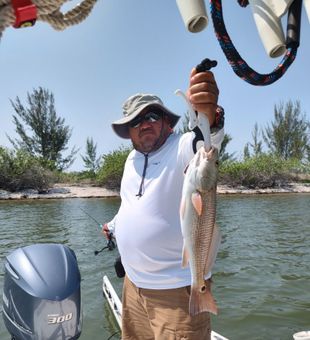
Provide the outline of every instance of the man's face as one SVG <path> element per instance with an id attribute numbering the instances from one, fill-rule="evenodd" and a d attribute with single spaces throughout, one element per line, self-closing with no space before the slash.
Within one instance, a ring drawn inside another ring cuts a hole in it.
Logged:
<path id="1" fill-rule="evenodd" d="M 160 147 L 164 143 L 171 131 L 167 117 L 157 110 L 150 108 L 148 108 L 143 111 L 130 123 L 129 128 L 129 134 L 133 144 L 136 149 L 141 152 L 146 153 L 154 151 Z"/>

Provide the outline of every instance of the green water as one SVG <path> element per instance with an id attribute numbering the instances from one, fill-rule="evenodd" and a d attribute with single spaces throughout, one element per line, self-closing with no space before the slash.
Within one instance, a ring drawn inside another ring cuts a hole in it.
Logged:
<path id="1" fill-rule="evenodd" d="M 220 196 L 218 204 L 218 221 L 221 227 L 223 236 L 222 244 L 214 271 L 214 278 L 213 292 L 218 302 L 219 316 L 212 317 L 214 330 L 232 340 L 278 340 L 292 339 L 292 334 L 298 331 L 310 329 L 310 194 L 289 194 L 283 195 L 232 196 Z M 82 295 L 84 320 L 81 339 L 104 340 L 119 331 L 101 291 L 102 275 L 107 274 L 117 290 L 121 290 L 122 282 L 114 273 L 113 264 L 117 253 L 107 251 L 95 256 L 94 251 L 102 248 L 105 243 L 98 227 L 80 208 L 85 210 L 99 221 L 108 221 L 113 217 L 119 206 L 119 199 L 64 199 L 66 200 L 0 201 L 0 289 L 2 297 L 3 277 L 3 267 L 5 256 L 17 248 L 36 243 L 49 242 L 64 243 L 73 249 L 77 256 L 82 277 Z M 1 317 L 0 324 L 0 339 L 5 340 L 9 338 Z M 120 339 L 117 335 L 111 339 Z"/>

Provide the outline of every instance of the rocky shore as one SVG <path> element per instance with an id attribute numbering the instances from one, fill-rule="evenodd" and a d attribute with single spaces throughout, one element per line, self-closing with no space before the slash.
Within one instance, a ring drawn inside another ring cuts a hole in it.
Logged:
<path id="1" fill-rule="evenodd" d="M 102 187 L 97 187 L 85 185 L 78 185 L 56 184 L 55 186 L 44 193 L 39 193 L 35 190 L 27 190 L 13 193 L 0 189 L 0 200 L 11 200 L 34 199 L 53 199 L 76 198 L 111 198 L 120 197 L 118 192 L 109 190 Z M 243 187 L 232 187 L 225 185 L 218 185 L 217 194 L 264 194 L 299 193 L 310 193 L 310 183 L 290 183 L 285 186 L 276 188 L 258 189 L 250 189 Z"/>

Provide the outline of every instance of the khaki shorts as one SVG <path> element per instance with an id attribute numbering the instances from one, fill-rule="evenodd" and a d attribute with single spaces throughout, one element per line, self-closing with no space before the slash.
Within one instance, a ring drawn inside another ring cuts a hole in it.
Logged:
<path id="1" fill-rule="evenodd" d="M 191 317 L 188 312 L 189 306 L 190 286 L 174 289 L 157 290 L 137 288 L 125 275 L 123 291 L 122 340 L 210 340 L 211 335 L 210 318 L 210 314 L 205 312 Z"/>

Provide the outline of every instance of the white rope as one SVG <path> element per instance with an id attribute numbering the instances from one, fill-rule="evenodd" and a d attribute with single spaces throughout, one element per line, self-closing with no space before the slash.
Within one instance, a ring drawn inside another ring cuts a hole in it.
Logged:
<path id="1" fill-rule="evenodd" d="M 32 3 L 36 6 L 37 10 L 37 19 L 48 23 L 56 30 L 63 30 L 70 26 L 75 25 L 81 22 L 89 15 L 95 4 L 98 0 L 84 0 L 73 8 L 64 14 L 60 11 L 61 6 L 69 0 L 32 0 Z M 15 14 L 10 0 L 0 0 L 0 39 L 3 32 L 7 27 L 12 26 L 15 22 Z"/>

